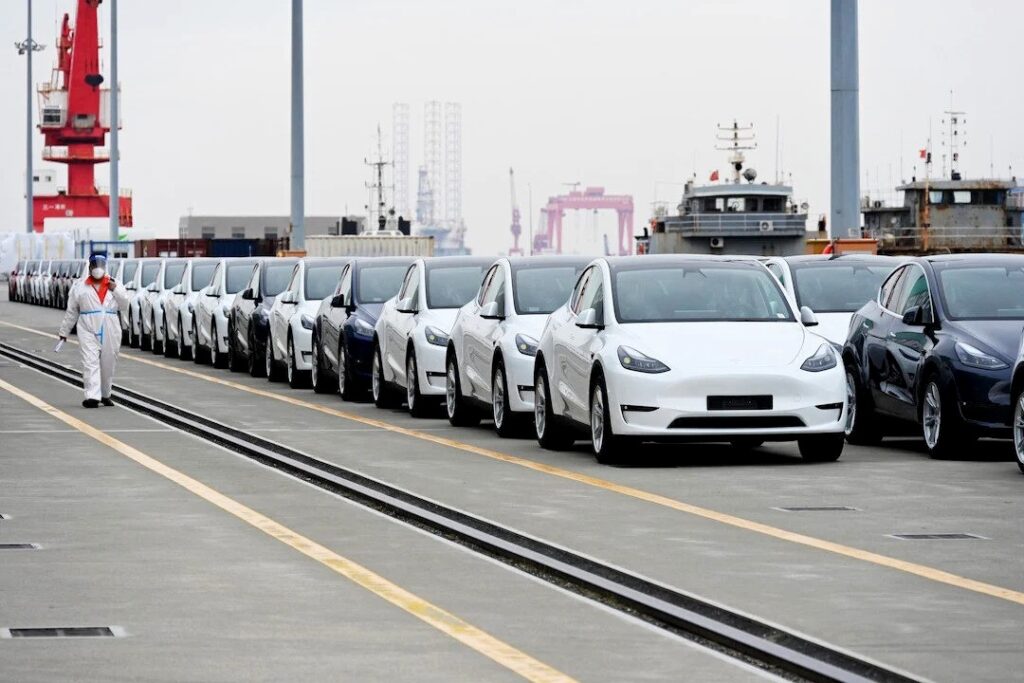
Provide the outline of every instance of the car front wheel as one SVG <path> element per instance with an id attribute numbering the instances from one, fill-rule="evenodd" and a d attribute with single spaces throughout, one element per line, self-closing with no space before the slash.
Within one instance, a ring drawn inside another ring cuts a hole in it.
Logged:
<path id="1" fill-rule="evenodd" d="M 311 377 L 312 387 L 316 393 L 324 394 L 334 392 L 337 387 L 333 386 L 328 378 L 328 374 L 322 365 L 323 359 L 323 355 L 320 343 L 318 339 L 314 339 L 312 346 L 312 364 Z"/>
<path id="2" fill-rule="evenodd" d="M 1024 474 L 1024 391 L 1020 391 L 1016 396 L 1013 420 L 1013 440 L 1018 467 Z"/>
<path id="3" fill-rule="evenodd" d="M 844 430 L 846 440 L 853 445 L 873 445 L 879 443 L 883 437 L 883 433 L 878 423 L 878 419 L 868 393 L 863 387 L 854 368 L 847 366 L 846 371 L 847 397 L 847 417 Z"/>
<path id="4" fill-rule="evenodd" d="M 371 391 L 375 406 L 382 409 L 395 407 L 398 402 L 394 391 L 388 384 L 383 375 L 383 364 L 381 351 L 379 345 L 376 345 L 373 358 Z"/>
<path id="5" fill-rule="evenodd" d="M 571 447 L 574 441 L 574 436 L 567 426 L 553 412 L 545 369 L 543 365 L 538 364 L 535 374 L 535 402 L 534 407 L 535 429 L 538 442 L 541 447 L 550 450 L 565 450 Z"/>
<path id="6" fill-rule="evenodd" d="M 428 417 L 430 411 L 426 401 L 420 391 L 419 384 L 418 370 L 415 352 L 411 350 L 407 356 L 406 369 L 406 386 L 407 402 L 409 410 L 411 416 L 418 418 Z"/>
<path id="7" fill-rule="evenodd" d="M 192 359 L 192 345 L 186 343 L 186 329 L 183 318 L 179 318 L 178 356 L 180 360 L 187 361 Z"/>
<path id="8" fill-rule="evenodd" d="M 457 360 L 453 352 L 448 358 L 446 365 L 446 384 L 445 403 L 446 411 L 450 424 L 457 427 L 478 425 L 481 419 L 479 412 L 462 394 Z"/>
<path id="9" fill-rule="evenodd" d="M 845 441 L 844 433 L 815 435 L 798 439 L 798 446 L 802 459 L 807 462 L 832 462 L 838 460 L 842 453 Z"/>
<path id="10" fill-rule="evenodd" d="M 932 375 L 926 382 L 920 406 L 920 419 L 925 445 L 931 458 L 944 459 L 959 456 L 964 446 L 971 441 L 971 435 L 965 431 L 965 426 L 958 413 L 955 403 L 949 393 L 943 390 L 936 376 Z"/>
<path id="11" fill-rule="evenodd" d="M 608 396 L 603 377 L 599 376 L 593 385 L 591 392 L 590 425 L 592 444 L 592 449 L 598 462 L 602 464 L 616 464 L 620 461 L 623 448 L 622 438 L 614 434 L 611 423 Z"/>
<path id="12" fill-rule="evenodd" d="M 287 347 L 287 378 L 290 388 L 295 389 L 299 389 L 306 388 L 308 384 L 308 373 L 305 371 L 301 371 L 297 368 L 296 361 L 296 351 L 294 347 L 293 339 L 289 336 Z"/>
<path id="13" fill-rule="evenodd" d="M 520 414 L 513 413 L 509 404 L 509 393 L 507 378 L 502 360 L 499 358 L 495 364 L 491 382 L 492 396 L 492 412 L 495 428 L 498 435 L 503 438 L 511 438 L 519 435 L 522 429 L 523 421 Z"/>

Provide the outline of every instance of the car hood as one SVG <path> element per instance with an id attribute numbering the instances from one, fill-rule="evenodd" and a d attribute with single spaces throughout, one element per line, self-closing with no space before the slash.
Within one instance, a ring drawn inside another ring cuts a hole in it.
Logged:
<path id="1" fill-rule="evenodd" d="M 419 315 L 419 323 L 436 327 L 446 334 L 450 333 L 457 317 L 460 309 L 453 308 L 447 309 L 428 309 L 420 311 Z"/>
<path id="2" fill-rule="evenodd" d="M 828 313 L 816 313 L 819 325 L 813 328 L 814 333 L 825 338 L 830 341 L 841 346 L 844 344 L 848 336 L 849 325 L 851 319 L 854 314 L 851 312 L 832 312 Z"/>
<path id="3" fill-rule="evenodd" d="M 692 369 L 698 371 L 710 368 L 759 368 L 788 366 L 804 353 L 813 353 L 817 347 L 804 327 L 796 322 L 689 322 L 685 323 L 639 323 L 622 325 L 621 343 L 662 361 L 674 369 Z M 804 346 L 816 347 L 805 352 Z"/>
<path id="4" fill-rule="evenodd" d="M 517 315 L 509 326 L 509 330 L 517 334 L 524 334 L 536 340 L 539 340 L 543 332 L 546 322 L 548 318 L 548 314 L 539 314 L 535 315 Z"/>
<path id="5" fill-rule="evenodd" d="M 971 337 L 998 354 L 1003 360 L 1011 363 L 1017 358 L 1021 345 L 1022 335 L 1024 335 L 1024 321 L 1018 320 L 981 320 L 957 322 L 951 325 L 957 336 L 970 343 Z"/>

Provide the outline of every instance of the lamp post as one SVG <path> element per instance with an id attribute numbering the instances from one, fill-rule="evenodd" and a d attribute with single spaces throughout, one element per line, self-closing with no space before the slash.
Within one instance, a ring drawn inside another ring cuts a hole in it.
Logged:
<path id="1" fill-rule="evenodd" d="M 119 187 L 119 96 L 118 63 L 117 0 L 111 0 L 111 72 L 110 109 L 111 157 L 110 166 L 109 242 L 117 243 L 119 237 L 120 196 Z"/>
<path id="2" fill-rule="evenodd" d="M 304 221 L 304 115 L 303 68 L 303 0 L 292 0 L 291 53 L 291 229 L 289 248 L 293 250 L 304 250 L 305 225 Z"/>
<path id="3" fill-rule="evenodd" d="M 33 119 L 32 110 L 32 53 L 43 50 L 45 46 L 35 42 L 32 38 L 32 15 L 31 0 L 26 0 L 27 14 L 27 40 L 15 43 L 18 54 L 26 56 L 26 232 L 33 233 L 33 194 L 32 123 Z"/>

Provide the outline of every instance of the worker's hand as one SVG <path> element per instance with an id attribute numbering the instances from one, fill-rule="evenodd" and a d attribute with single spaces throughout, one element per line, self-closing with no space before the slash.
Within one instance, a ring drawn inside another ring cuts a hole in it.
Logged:
<path id="1" fill-rule="evenodd" d="M 112 289 L 116 288 L 117 284 L 117 282 L 114 278 L 110 278 L 108 282 L 108 289 Z"/>

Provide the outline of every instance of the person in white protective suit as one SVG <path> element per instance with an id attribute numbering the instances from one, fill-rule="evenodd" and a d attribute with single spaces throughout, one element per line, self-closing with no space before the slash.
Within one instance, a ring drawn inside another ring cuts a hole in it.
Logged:
<path id="1" fill-rule="evenodd" d="M 82 359 L 82 368 L 85 399 L 81 404 L 87 408 L 96 408 L 101 404 L 112 407 L 111 391 L 115 366 L 121 343 L 120 311 L 128 306 L 129 298 L 124 288 L 106 273 L 106 256 L 94 253 L 89 259 L 89 272 L 85 278 L 74 283 L 69 293 L 67 309 L 59 333 L 60 340 L 66 341 L 68 334 L 76 325 Z"/>

